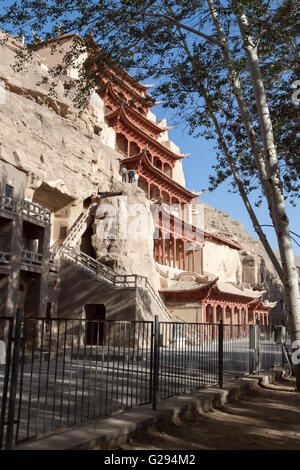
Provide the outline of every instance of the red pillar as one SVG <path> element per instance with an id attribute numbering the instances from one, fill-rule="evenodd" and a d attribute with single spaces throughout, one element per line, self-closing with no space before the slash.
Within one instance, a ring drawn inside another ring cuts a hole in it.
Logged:
<path id="1" fill-rule="evenodd" d="M 263 311 L 261 314 L 261 319 L 263 327 L 265 324 L 265 316 Z"/>
<path id="2" fill-rule="evenodd" d="M 249 328 L 248 324 L 249 326 L 248 317 L 248 306 L 245 306 L 245 328 L 247 336 L 249 332 Z"/>
<path id="3" fill-rule="evenodd" d="M 171 236 L 170 239 L 168 241 L 168 255 L 169 267 L 171 267 Z"/>
<path id="4" fill-rule="evenodd" d="M 127 156 L 129 159 L 130 153 L 130 143 L 131 143 L 128 139 L 127 148 Z"/>
<path id="5" fill-rule="evenodd" d="M 222 313 L 221 313 L 223 325 L 225 325 L 226 325 L 226 306 L 227 305 L 223 304 L 221 306 Z M 224 334 L 224 338 L 226 338 L 226 327 L 224 326 L 224 330 L 223 328 Z"/>
<path id="6" fill-rule="evenodd" d="M 192 271 L 195 272 L 195 246 L 193 246 L 192 255 Z"/>
<path id="7" fill-rule="evenodd" d="M 151 184 L 152 183 L 148 182 L 147 191 L 147 196 L 148 200 L 150 200 L 151 194 Z"/>
<path id="8" fill-rule="evenodd" d="M 176 268 L 176 238 L 174 235 L 173 240 L 173 267 Z"/>
<path id="9" fill-rule="evenodd" d="M 207 323 L 206 306 L 206 302 L 203 301 L 202 303 L 203 313 L 203 320 L 204 326 L 203 324 L 204 331 L 203 333 L 204 339 L 205 342 L 208 335 L 208 328 L 206 324 Z"/>
<path id="10" fill-rule="evenodd" d="M 242 334 L 242 315 L 241 310 L 242 312 L 242 306 L 238 306 L 238 316 L 239 332 L 239 338 Z"/>
<path id="11" fill-rule="evenodd" d="M 217 315 L 216 311 L 217 307 L 215 303 L 213 303 L 212 306 L 212 311 L 213 309 L 212 313 L 213 325 L 213 339 L 216 339 L 216 334 L 217 324 L 216 326 L 217 320 Z"/>
<path id="12" fill-rule="evenodd" d="M 159 237 L 158 242 L 158 263 L 161 264 L 161 250 L 162 252 L 161 247 L 161 237 Z"/>
<path id="13" fill-rule="evenodd" d="M 179 269 L 181 269 L 182 263 L 181 265 L 182 251 L 182 246 L 181 246 L 182 244 L 180 240 L 179 245 Z"/>
<path id="14" fill-rule="evenodd" d="M 165 265 L 166 265 L 166 256 L 165 241 L 164 234 L 162 234 L 162 264 Z"/>
<path id="15" fill-rule="evenodd" d="M 183 270 L 186 270 L 186 243 L 187 242 L 183 241 Z"/>
<path id="16" fill-rule="evenodd" d="M 234 314 L 235 308 L 232 304 L 230 308 L 231 308 L 231 336 L 233 339 L 234 335 Z"/>

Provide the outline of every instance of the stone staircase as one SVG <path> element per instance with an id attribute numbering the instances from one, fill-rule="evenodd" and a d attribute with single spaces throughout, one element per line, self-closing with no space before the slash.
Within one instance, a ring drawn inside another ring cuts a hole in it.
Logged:
<path id="1" fill-rule="evenodd" d="M 82 212 L 69 230 L 66 237 L 62 243 L 55 242 L 52 248 L 51 258 L 53 265 L 58 258 L 62 258 L 67 260 L 86 272 L 95 278 L 99 281 L 108 285 L 115 289 L 132 288 L 142 288 L 146 289 L 158 307 L 167 318 L 171 320 L 170 315 L 165 305 L 160 297 L 153 288 L 147 277 L 134 274 L 130 275 L 121 275 L 117 274 L 110 268 L 84 253 L 75 248 L 76 243 L 85 230 L 88 218 L 92 216 L 97 204 L 94 204 Z"/>
<path id="2" fill-rule="evenodd" d="M 93 204 L 88 208 L 83 210 L 77 218 L 73 224 L 68 231 L 65 239 L 61 243 L 57 241 L 52 245 L 51 249 L 55 252 L 63 246 L 75 246 L 79 239 L 82 235 L 86 229 L 88 224 L 88 219 L 92 217 L 95 210 L 98 204 Z"/>
<path id="3" fill-rule="evenodd" d="M 142 288 L 146 289 L 162 313 L 171 321 L 171 317 L 165 305 L 150 283 L 147 277 L 134 274 L 130 275 L 123 275 L 117 274 L 111 269 L 82 252 L 73 248 L 75 247 L 66 246 L 62 244 L 57 251 L 56 255 L 72 263 L 99 281 L 115 289 L 134 288 Z"/>

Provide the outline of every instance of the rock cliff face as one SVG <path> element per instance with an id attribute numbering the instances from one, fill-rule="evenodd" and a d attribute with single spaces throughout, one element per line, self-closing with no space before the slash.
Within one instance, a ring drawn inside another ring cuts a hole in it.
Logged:
<path id="1" fill-rule="evenodd" d="M 101 134 L 105 125 L 103 113 L 99 113 L 99 98 L 93 96 L 83 114 L 79 115 L 72 102 L 72 94 L 65 96 L 64 80 L 57 80 L 56 97 L 48 97 L 49 86 L 45 84 L 37 85 L 47 69 L 43 59 L 36 55 L 31 62 L 24 70 L 16 71 L 11 67 L 15 62 L 15 51 L 23 46 L 11 37 L 6 44 L 0 45 L 0 81 L 5 90 L 4 94 L 5 100 L 0 106 L 0 160 L 22 171 L 26 175 L 25 196 L 50 209 L 52 214 L 52 240 L 56 240 L 62 223 L 68 231 L 83 210 L 88 199 L 106 193 L 120 192 L 132 208 L 134 204 L 146 204 L 148 219 L 150 218 L 149 204 L 142 190 L 128 183 L 121 183 L 119 172 L 119 162 L 120 154 L 104 143 L 107 136 Z M 139 228 L 132 223 L 128 240 L 101 240 L 97 235 L 98 218 L 93 228 L 94 233 L 91 238 L 96 258 L 112 266 L 121 274 L 138 274 L 148 276 L 152 285 L 156 285 L 156 272 L 153 260 L 153 225 L 147 219 L 150 233 L 147 240 L 139 240 L 138 233 Z M 104 203 L 116 208 L 116 197 L 100 198 L 99 214 Z M 132 231 L 136 232 L 134 237 Z"/>
<path id="2" fill-rule="evenodd" d="M 225 267 L 229 275 L 228 265 L 231 265 L 231 273 L 236 279 L 227 279 L 238 283 L 246 287 L 250 287 L 254 289 L 266 291 L 264 298 L 273 301 L 278 301 L 277 307 L 272 312 L 273 317 L 280 316 L 282 311 L 282 285 L 276 272 L 261 242 L 249 234 L 245 229 L 242 223 L 233 219 L 226 213 L 204 204 L 204 219 L 205 231 L 212 233 L 229 240 L 239 245 L 243 249 L 233 254 L 233 252 L 229 255 L 230 259 L 229 263 Z M 215 267 L 214 257 L 208 256 L 207 252 L 206 259 L 207 264 L 206 270 L 218 275 L 225 280 L 226 273 L 222 273 L 222 268 L 217 269 L 218 273 L 214 271 Z M 296 262 L 300 270 L 300 258 L 296 258 Z M 225 246 L 222 250 L 224 253 L 221 258 L 225 260 Z M 277 257 L 279 258 L 279 253 L 274 250 Z"/>
<path id="3" fill-rule="evenodd" d="M 27 195 L 30 196 L 30 189 L 35 190 L 43 182 L 52 186 L 59 186 L 59 190 L 69 195 L 74 199 L 84 199 L 92 194 L 96 194 L 99 186 L 105 190 L 109 190 L 112 179 L 118 175 L 118 164 L 116 152 L 102 144 L 99 134 L 101 125 L 96 119 L 93 106 L 89 106 L 81 118 L 73 105 L 71 96 L 64 96 L 64 83 L 58 79 L 56 91 L 57 98 L 49 98 L 47 85 L 36 86 L 44 72 L 44 66 L 37 55 L 25 70 L 15 72 L 11 66 L 14 62 L 14 53 L 19 46 L 15 41 L 9 40 L 7 44 L 0 46 L 0 79 L 4 85 L 5 91 L 5 103 L 0 106 L 0 155 L 1 159 L 24 171 L 28 176 L 28 188 Z"/>
<path id="4" fill-rule="evenodd" d="M 150 209 L 150 203 L 147 199 L 143 190 L 132 184 L 119 182 L 114 182 L 111 187 L 111 194 L 101 198 L 96 213 L 94 229 L 95 233 L 91 239 L 99 261 L 111 267 L 120 274 L 134 273 L 139 275 L 148 277 L 151 283 L 155 288 L 159 288 L 159 276 L 156 270 L 153 255 L 153 241 L 154 225 Z"/>

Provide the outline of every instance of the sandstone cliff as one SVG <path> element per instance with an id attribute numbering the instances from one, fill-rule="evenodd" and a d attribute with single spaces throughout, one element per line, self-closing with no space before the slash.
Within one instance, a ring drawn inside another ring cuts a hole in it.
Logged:
<path id="1" fill-rule="evenodd" d="M 16 39 L 10 38 L 6 43 L 0 45 L 0 78 L 5 90 L 5 102 L 0 105 L 0 159 L 27 174 L 27 182 L 24 196 L 49 208 L 52 212 L 52 225 L 55 229 L 51 239 L 55 241 L 58 230 L 54 227 L 62 221 L 70 228 L 84 208 L 85 201 L 100 194 L 118 191 L 127 199 L 130 205 L 142 203 L 146 206 L 150 217 L 149 204 L 142 190 L 132 185 L 121 183 L 119 172 L 119 162 L 120 154 L 104 143 L 107 137 L 101 132 L 105 126 L 104 117 L 99 111 L 99 97 L 94 95 L 81 116 L 72 101 L 72 94 L 65 95 L 65 77 L 57 79 L 56 96 L 49 96 L 49 84 L 38 84 L 48 70 L 44 60 L 36 54 L 28 66 L 21 70 L 15 71 L 12 66 L 15 62 L 15 52 L 23 47 Z M 121 274 L 136 274 L 148 276 L 153 286 L 157 284 L 155 266 L 153 260 L 153 225 L 149 225 L 150 235 L 146 241 L 132 237 L 121 242 L 110 240 L 99 240 L 96 235 L 97 219 L 92 240 L 96 259 L 111 265 Z M 116 201 L 111 197 L 100 199 L 100 204 L 109 203 L 114 207 Z"/>
<path id="2" fill-rule="evenodd" d="M 245 229 L 242 223 L 231 218 L 229 214 L 214 208 L 204 203 L 204 217 L 205 231 L 212 233 L 229 240 L 239 245 L 243 249 L 238 252 L 243 274 L 241 275 L 240 283 L 245 286 L 260 290 L 265 290 L 264 298 L 273 301 L 278 301 L 278 304 L 273 313 L 273 317 L 280 316 L 282 311 L 282 284 L 261 242 L 249 234 Z M 296 258 L 296 262 L 300 273 L 300 258 Z M 279 258 L 279 252 L 274 249 L 275 254 Z M 212 265 L 211 270 L 214 270 Z"/>

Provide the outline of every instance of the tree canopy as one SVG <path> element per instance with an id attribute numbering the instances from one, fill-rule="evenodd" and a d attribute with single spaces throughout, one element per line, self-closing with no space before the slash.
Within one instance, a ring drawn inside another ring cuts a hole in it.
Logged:
<path id="1" fill-rule="evenodd" d="M 256 202 L 259 203 L 263 193 L 249 137 L 242 123 L 238 104 L 232 90 L 232 74 L 238 78 L 260 152 L 263 151 L 261 131 L 244 46 L 238 26 L 235 9 L 242 5 L 248 18 L 248 32 L 258 46 L 261 72 L 270 110 L 284 194 L 294 203 L 300 194 L 299 140 L 297 134 L 298 105 L 292 102 L 292 85 L 299 77 L 299 64 L 296 35 L 297 29 L 297 0 L 271 1 L 253 0 L 214 2 L 230 55 L 231 71 L 224 59 L 224 47 L 221 43 L 206 1 L 200 0 L 100 0 L 54 0 L 41 2 L 16 0 L 10 5 L 0 19 L 6 31 L 25 35 L 29 46 L 28 53 L 38 50 L 42 43 L 32 41 L 31 29 L 44 41 L 61 34 L 78 33 L 85 41 L 84 45 L 79 41 L 74 43 L 74 48 L 65 58 L 65 63 L 72 63 L 87 46 L 97 67 L 90 67 L 80 74 L 77 86 L 77 102 L 81 107 L 91 88 L 97 84 L 107 65 L 118 64 L 139 80 L 154 80 L 157 85 L 153 91 L 153 97 L 162 102 L 162 106 L 175 109 L 188 124 L 190 133 L 196 137 L 202 135 L 209 139 L 215 139 L 216 133 L 212 113 L 217 121 L 224 141 L 242 181 L 246 193 L 259 189 L 261 194 Z M 224 147 L 220 143 L 219 135 L 214 172 L 210 177 L 210 190 L 215 188 L 232 174 L 232 169 L 224 155 Z M 61 74 L 61 65 L 55 71 Z"/>

